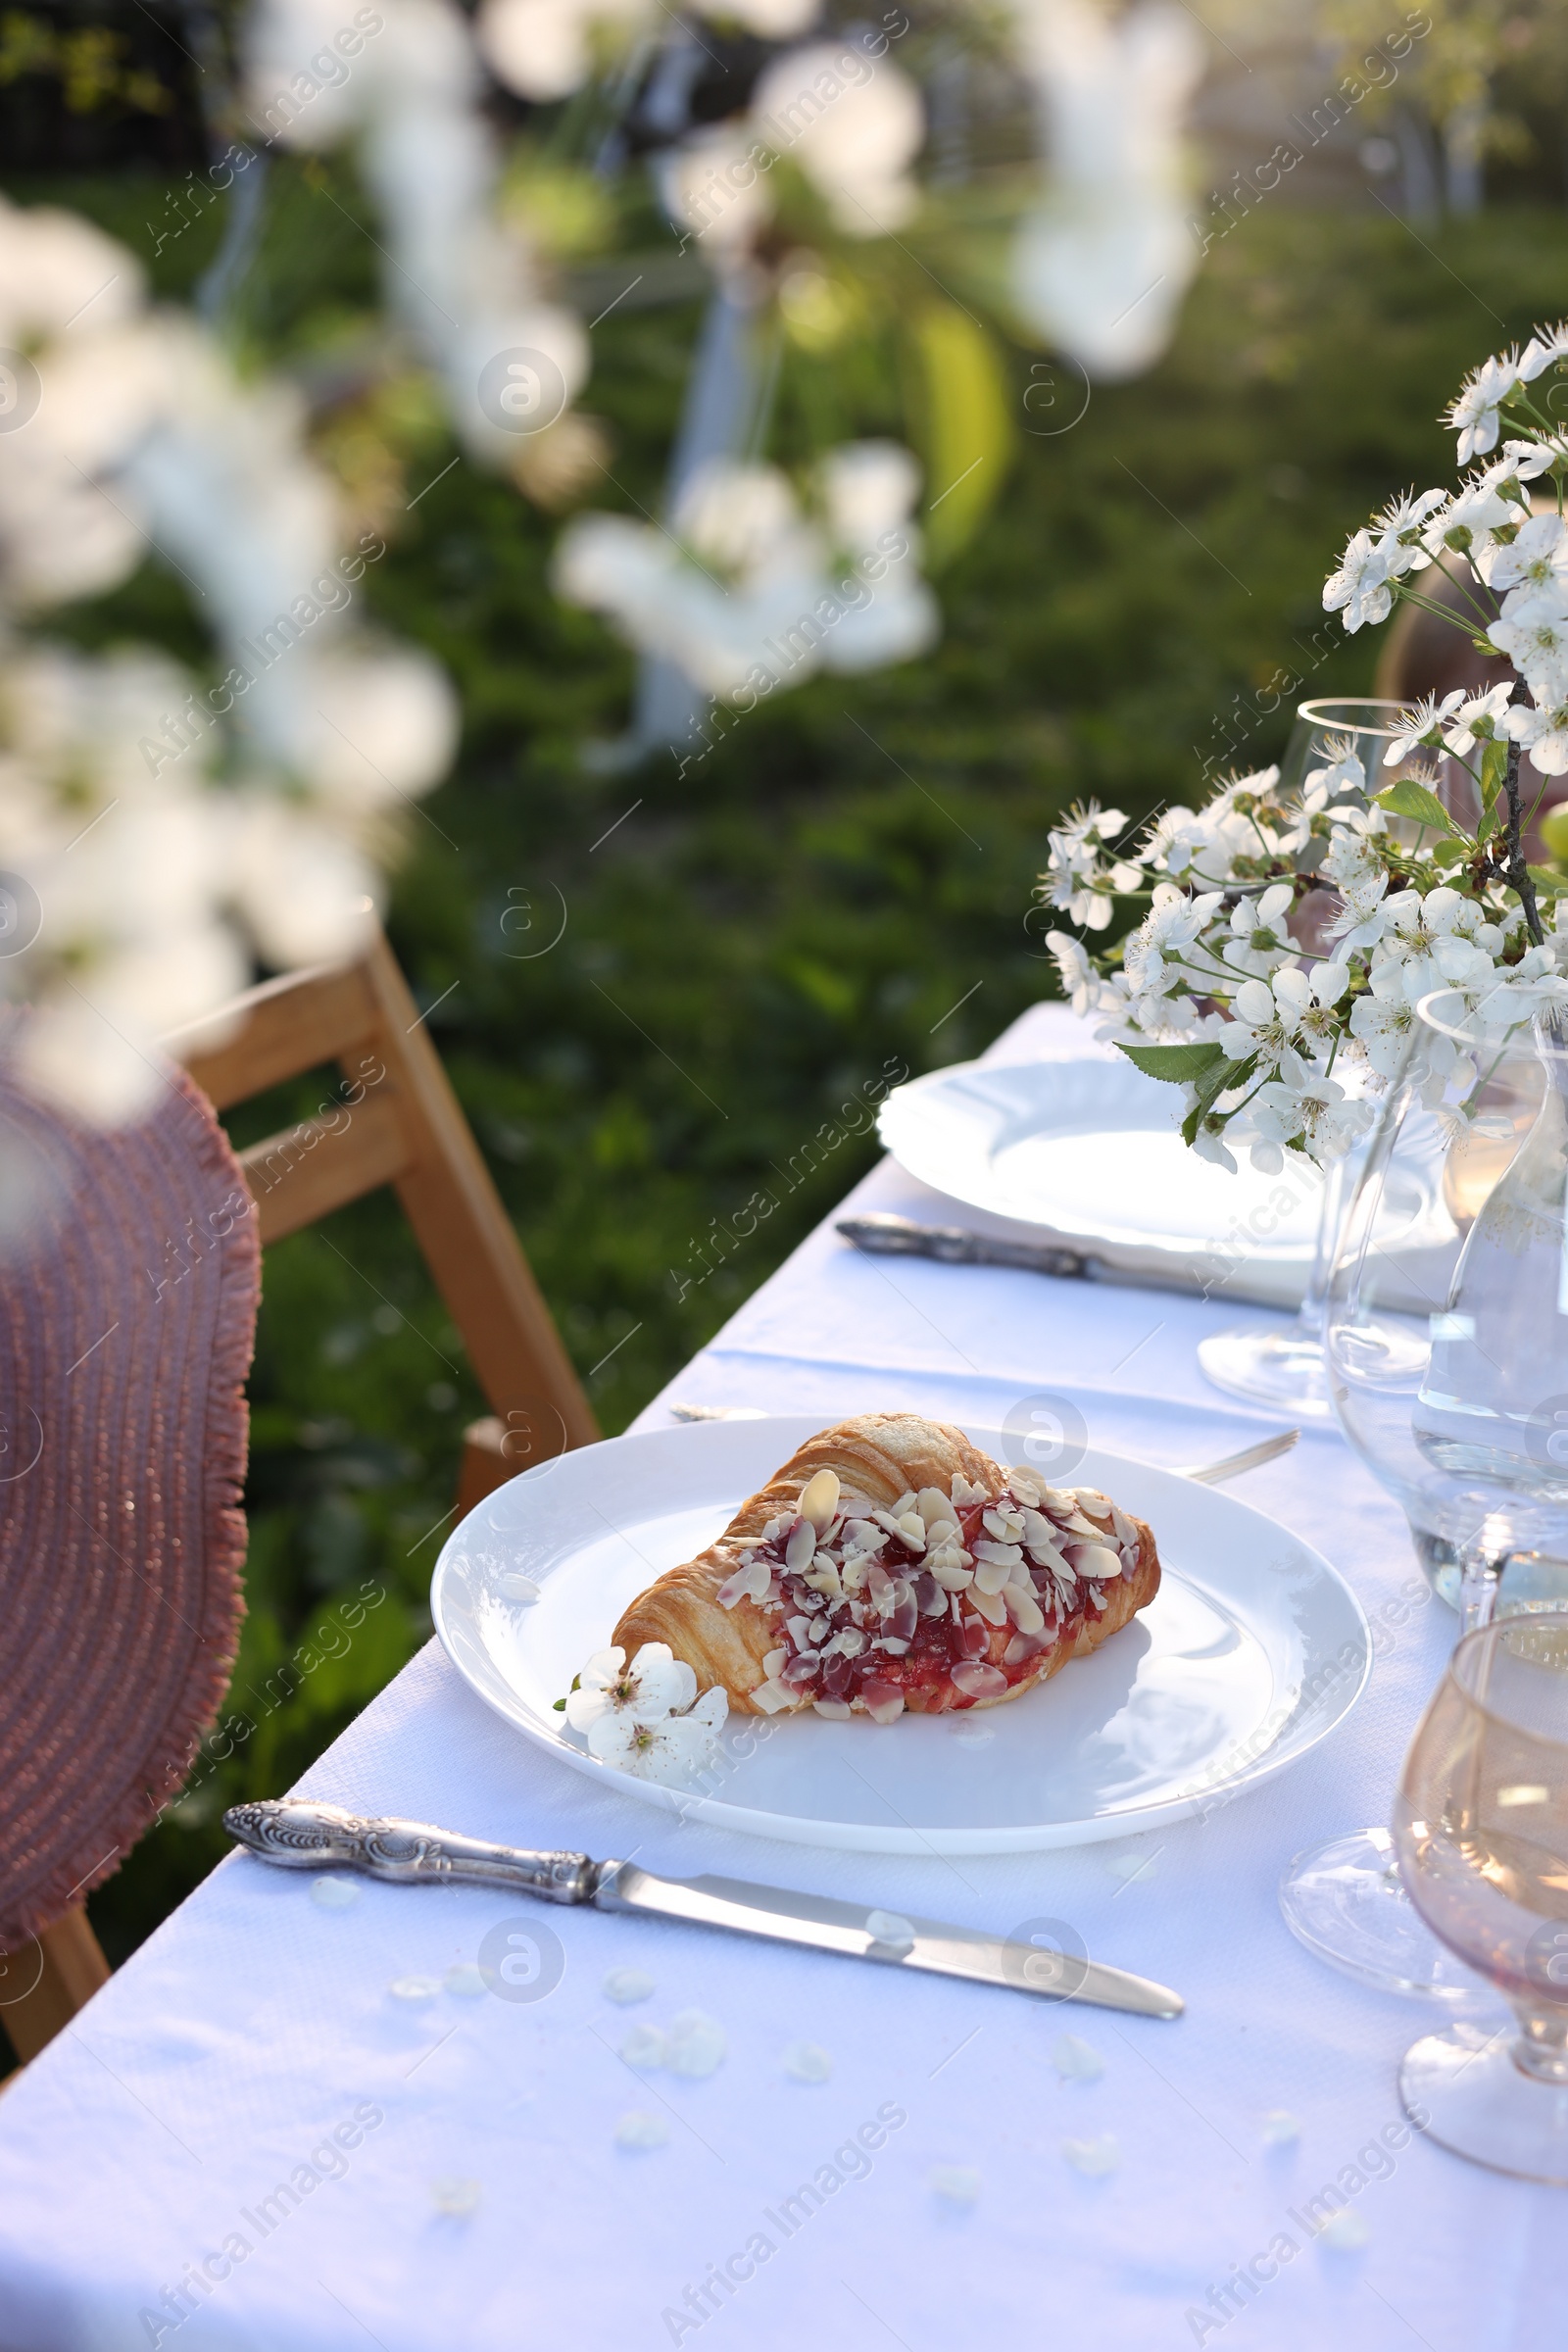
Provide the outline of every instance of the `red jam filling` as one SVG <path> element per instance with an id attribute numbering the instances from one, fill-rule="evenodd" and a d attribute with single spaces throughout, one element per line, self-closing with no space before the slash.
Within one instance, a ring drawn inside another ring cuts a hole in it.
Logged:
<path id="1" fill-rule="evenodd" d="M 1095 1496 L 1093 1534 L 1062 1526 L 1074 1512 L 1089 1516 L 1075 1496 L 1045 1490 L 1040 1507 L 1051 1532 L 1051 1559 L 1031 1553 L 1026 1537 L 1008 1546 L 1022 1555 L 1004 1571 L 1015 1596 L 990 1595 L 977 1607 L 967 1579 L 988 1544 L 995 1552 L 1004 1540 L 984 1525 L 987 1512 L 1035 1510 L 1028 1497 L 1011 1494 L 948 1506 L 962 1554 L 956 1562 L 952 1538 L 935 1550 L 949 1565 L 946 1583 L 927 1564 L 925 1549 L 889 1527 L 873 1505 L 846 1494 L 820 1533 L 797 1514 L 774 1523 L 774 1535 L 741 1546 L 736 1572 L 720 1591 L 726 1606 L 747 1598 L 762 1608 L 776 1634 L 772 1675 L 793 1706 L 814 1705 L 828 1715 L 864 1711 L 889 1722 L 905 1709 L 929 1712 L 965 1709 L 1036 1676 L 1042 1656 L 1105 1613 L 1104 1585 L 1137 1567 L 1137 1537 L 1129 1522 Z M 1092 1543 L 1117 1556 L 1099 1581 L 1075 1568 L 1071 1554 Z M 872 1551 L 850 1538 L 858 1520 L 886 1538 Z"/>

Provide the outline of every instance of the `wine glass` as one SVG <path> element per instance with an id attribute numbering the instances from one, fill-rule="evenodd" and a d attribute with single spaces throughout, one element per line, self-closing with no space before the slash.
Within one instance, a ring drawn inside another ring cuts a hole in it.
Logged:
<path id="1" fill-rule="evenodd" d="M 1437 1937 L 1468 1966 L 1499 1986 L 1517 2019 L 1517 2034 L 1465 2022 L 1423 2037 L 1407 2051 L 1398 2079 L 1403 2107 L 1428 2134 L 1461 2155 L 1515 2176 L 1568 2185 L 1568 1609 L 1500 1618 L 1465 1635 L 1419 1727 L 1407 1756 L 1394 1812 L 1394 1842 L 1411 1901 Z"/>
<path id="2" fill-rule="evenodd" d="M 1199 1363 L 1209 1382 L 1228 1393 L 1269 1404 L 1293 1416 L 1330 1420 L 1333 1409 L 1322 1350 L 1325 1298 L 1346 1187 L 1347 1163 L 1340 1160 L 1325 1173 L 1313 1261 L 1301 1306 L 1292 1322 L 1260 1328 L 1246 1325 L 1205 1337 L 1198 1347 Z M 1367 791 L 1376 792 L 1407 772 L 1404 764 L 1386 766 L 1385 755 L 1399 726 L 1402 704 L 1382 698 L 1355 697 L 1301 703 L 1280 767 L 1280 791 L 1292 794 L 1306 788 L 1313 775 L 1348 757 L 1359 762 Z M 1326 888 L 1305 895 L 1292 918 L 1292 930 L 1305 953 L 1315 957 L 1330 953 L 1326 927 L 1337 908 L 1336 895 Z M 1314 846 L 1320 856 L 1328 847 L 1326 838 Z"/>
<path id="3" fill-rule="evenodd" d="M 1325 1354 L 1336 1409 L 1348 1441 L 1419 1528 L 1448 1547 L 1459 1571 L 1459 1598 L 1467 1632 L 1492 1617 L 1502 1579 L 1506 1605 L 1536 1612 L 1564 1596 L 1563 1564 L 1568 1561 L 1568 1260 L 1564 1253 L 1564 1194 L 1568 1179 L 1568 1033 L 1544 1021 L 1500 1030 L 1481 1027 L 1450 989 L 1427 997 L 1412 1019 L 1401 1069 L 1386 1098 L 1341 1229 L 1327 1301 Z M 1454 2000 L 1471 1989 L 1466 1976 L 1426 1933 L 1403 1888 L 1392 1840 L 1381 1828 L 1339 1838 L 1294 1860 L 1280 1886 L 1286 1922 L 1309 1948 L 1367 1983 Z M 1522 1138 L 1521 1101 L 1538 1106 Z"/>

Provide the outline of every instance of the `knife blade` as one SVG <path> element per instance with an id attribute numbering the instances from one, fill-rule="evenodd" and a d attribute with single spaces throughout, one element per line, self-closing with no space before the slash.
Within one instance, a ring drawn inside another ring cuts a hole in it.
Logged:
<path id="1" fill-rule="evenodd" d="M 990 1265 L 1032 1271 L 1050 1276 L 1131 1287 L 1170 1291 L 1189 1296 L 1206 1296 L 1214 1286 L 1193 1273 L 1124 1270 L 1096 1255 L 1070 1246 L 1019 1242 L 980 1235 L 962 1227 L 927 1225 L 888 1212 L 869 1212 L 836 1221 L 835 1230 L 861 1250 L 873 1254 L 906 1254 L 926 1256 L 946 1263 Z"/>
<path id="2" fill-rule="evenodd" d="M 358 1816 L 309 1799 L 256 1801 L 229 1808 L 222 1818 L 229 1835 L 264 1860 L 285 1868 L 344 1867 L 398 1884 L 490 1884 L 565 1904 L 662 1917 L 969 1981 L 1052 2000 L 1074 2000 L 1147 2016 L 1173 2018 L 1184 2013 L 1182 1997 L 1162 1985 L 1079 1954 L 1049 1950 L 971 1929 L 716 1876 L 670 1881 L 623 1861 L 596 1862 L 583 1853 L 521 1849 L 471 1839 L 417 1821 Z"/>
<path id="3" fill-rule="evenodd" d="M 599 1908 L 643 1912 L 1033 1994 L 1162 2018 L 1181 2016 L 1185 2002 L 1172 1990 L 1125 1971 L 1067 1952 L 1047 1949 L 938 1921 L 870 1912 L 863 1906 L 716 1876 L 672 1881 L 657 1877 L 632 1864 L 616 1864 L 593 1899 Z"/>

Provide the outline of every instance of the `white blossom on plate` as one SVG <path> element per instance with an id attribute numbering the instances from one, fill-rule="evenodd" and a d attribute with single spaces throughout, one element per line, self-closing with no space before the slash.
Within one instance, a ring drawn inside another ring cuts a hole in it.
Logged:
<path id="1" fill-rule="evenodd" d="M 688 1664 L 675 1658 L 666 1643 L 643 1643 L 628 1666 L 624 1649 L 616 1645 L 595 1654 L 581 1671 L 577 1687 L 566 1699 L 565 1714 L 569 1728 L 586 1734 L 604 1718 L 624 1718 L 626 1723 L 650 1728 L 692 1706 L 697 1696 L 696 1675 Z"/>

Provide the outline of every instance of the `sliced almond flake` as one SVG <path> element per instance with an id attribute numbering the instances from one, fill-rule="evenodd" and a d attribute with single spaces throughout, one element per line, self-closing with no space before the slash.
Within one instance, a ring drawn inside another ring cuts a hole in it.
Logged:
<path id="1" fill-rule="evenodd" d="M 811 1564 L 816 1547 L 816 1531 L 808 1521 L 798 1517 L 791 1527 L 784 1548 L 785 1565 L 792 1574 L 804 1574 Z"/>
<path id="2" fill-rule="evenodd" d="M 1098 1611 L 1104 1608 L 1104 1596 L 1102 1592 L 1095 1583 L 1090 1583 L 1088 1587 L 1088 1598 L 1091 1605 Z"/>
<path id="3" fill-rule="evenodd" d="M 969 1589 L 973 1580 L 973 1571 L 968 1567 L 943 1559 L 940 1566 L 935 1558 L 927 1561 L 930 1572 L 939 1586 L 950 1593 L 962 1592 Z"/>
<path id="4" fill-rule="evenodd" d="M 819 1537 L 827 1531 L 837 1513 L 841 1489 L 838 1475 L 830 1468 L 821 1468 L 808 1481 L 799 1497 L 798 1506 L 799 1514 L 810 1523 Z"/>
<path id="5" fill-rule="evenodd" d="M 768 1715 L 793 1710 L 800 1702 L 796 1694 L 775 1679 L 770 1679 L 754 1689 L 750 1695 L 752 1706 Z"/>
<path id="6" fill-rule="evenodd" d="M 981 1539 L 974 1544 L 973 1552 L 977 1561 L 988 1561 L 1008 1566 L 1022 1564 L 1022 1549 L 1017 1544 L 1005 1544 L 990 1539 Z"/>
<path id="7" fill-rule="evenodd" d="M 1098 1516 L 1104 1516 L 1111 1507 L 1107 1498 L 1102 1492 L 1092 1487 L 1082 1486 L 1071 1490 L 1081 1507 L 1094 1510 Z"/>
<path id="8" fill-rule="evenodd" d="M 789 1654 L 787 1648 L 781 1646 L 765 1653 L 762 1663 L 764 1677 L 769 1680 L 774 1679 L 780 1674 Z"/>
<path id="9" fill-rule="evenodd" d="M 1042 1483 L 1023 1470 L 1014 1468 L 1008 1472 L 1008 1490 L 1016 1500 L 1025 1507 L 1038 1507 L 1043 1491 Z"/>
<path id="10" fill-rule="evenodd" d="M 890 1507 L 891 1516 L 896 1521 L 916 1508 L 917 1498 L 913 1490 L 906 1490 Z"/>
<path id="11" fill-rule="evenodd" d="M 890 1656 L 901 1656 L 906 1654 L 910 1646 L 909 1641 L 894 1637 L 884 1637 L 872 1646 Z"/>
<path id="12" fill-rule="evenodd" d="M 1129 1544 L 1136 1547 L 1139 1542 L 1138 1534 L 1133 1522 L 1113 1500 L 1109 1507 L 1112 1527 L 1119 1542 L 1125 1544 Z"/>
<path id="13" fill-rule="evenodd" d="M 1076 1544 L 1069 1555 L 1079 1577 L 1097 1583 L 1112 1582 L 1121 1573 L 1120 1555 L 1102 1543 Z"/>
<path id="14" fill-rule="evenodd" d="M 920 1490 L 915 1499 L 915 1507 L 924 1526 L 929 1527 L 941 1520 L 952 1520 L 953 1507 L 950 1495 L 938 1487 L 930 1486 Z"/>
<path id="15" fill-rule="evenodd" d="M 952 1668 L 951 1677 L 954 1687 L 966 1696 L 975 1699 L 1000 1696 L 1007 1689 L 1005 1676 L 998 1669 L 981 1659 L 962 1659 Z"/>
<path id="16" fill-rule="evenodd" d="M 966 1596 L 968 1605 L 989 1625 L 999 1627 L 1006 1623 L 1007 1612 L 1000 1591 L 993 1592 L 983 1591 L 977 1579 Z"/>
<path id="17" fill-rule="evenodd" d="M 1009 1585 L 1004 1591 L 1003 1598 L 1008 1614 L 1020 1632 L 1028 1634 L 1038 1634 L 1044 1630 L 1045 1621 L 1044 1614 L 1032 1592 L 1027 1593 L 1019 1587 Z"/>
<path id="18" fill-rule="evenodd" d="M 813 1702 L 815 1711 L 819 1714 L 834 1720 L 849 1720 L 853 1711 L 847 1701 L 819 1698 Z"/>

